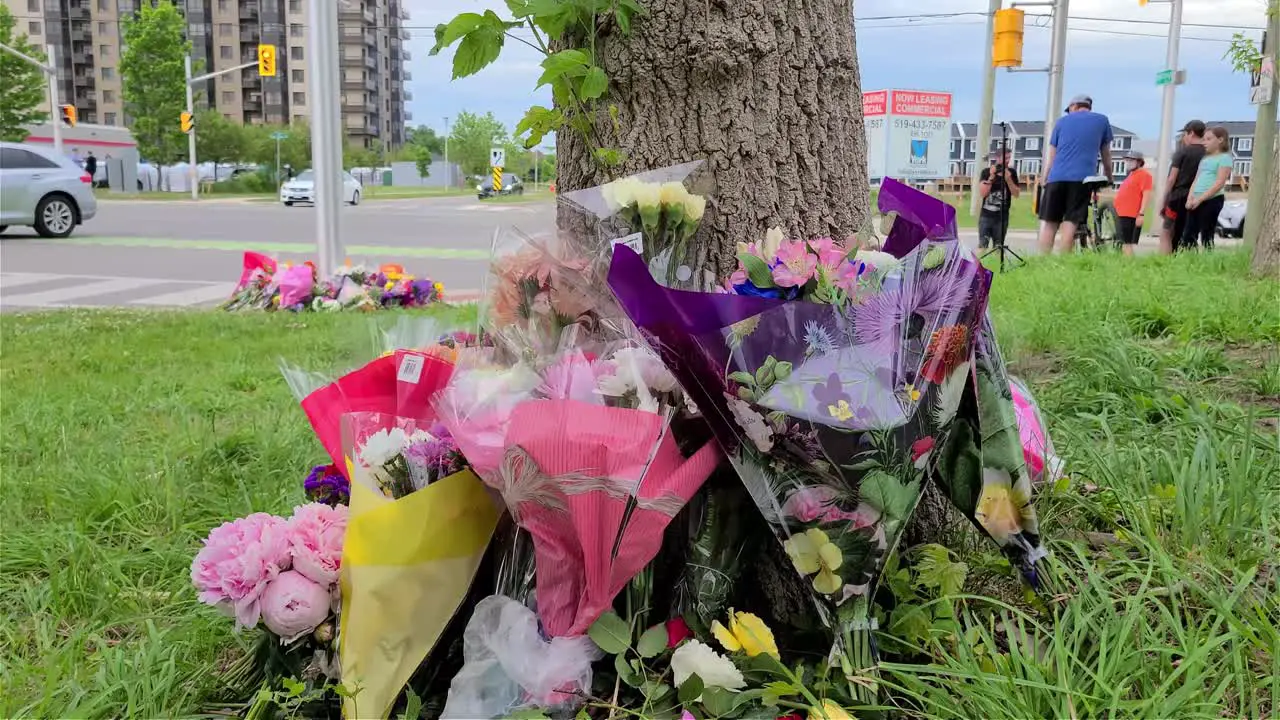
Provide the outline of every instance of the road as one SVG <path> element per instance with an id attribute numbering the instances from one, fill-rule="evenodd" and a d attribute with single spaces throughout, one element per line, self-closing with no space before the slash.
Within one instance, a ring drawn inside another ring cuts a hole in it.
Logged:
<path id="1" fill-rule="evenodd" d="M 276 203 L 244 200 L 164 201 L 100 201 L 98 215 L 65 240 L 43 240 L 26 228 L 10 228 L 0 239 L 0 311 L 50 307 L 107 306 L 152 307 L 213 305 L 229 296 L 240 273 L 242 252 L 255 249 L 295 263 L 315 258 L 313 207 L 286 208 Z M 549 201 L 482 203 L 470 197 L 377 200 L 341 209 L 341 233 L 351 260 L 368 264 L 399 263 L 412 273 L 445 283 L 447 300 L 473 300 L 484 285 L 486 266 L 495 229 L 511 226 L 531 234 L 554 230 L 554 204 Z M 1035 244 L 1031 232 L 1011 232 L 1009 245 L 1025 255 Z M 961 232 L 965 242 L 977 243 L 973 231 Z M 1144 250 L 1154 249 L 1153 241 L 1144 238 Z"/>

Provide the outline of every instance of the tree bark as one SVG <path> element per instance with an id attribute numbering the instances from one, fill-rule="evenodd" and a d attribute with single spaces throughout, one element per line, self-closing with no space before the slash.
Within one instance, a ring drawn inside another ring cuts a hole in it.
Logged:
<path id="1" fill-rule="evenodd" d="M 761 239 L 768 227 L 781 226 L 790 237 L 847 237 L 860 229 L 868 213 L 869 195 L 859 72 L 856 56 L 851 3 L 847 0 L 645 0 L 646 13 L 634 20 L 630 35 L 605 30 L 597 40 L 596 56 L 613 81 L 605 104 L 616 106 L 616 123 L 603 112 L 594 123 L 601 144 L 626 154 L 621 167 L 603 168 L 592 158 L 592 149 L 577 131 L 566 129 L 558 134 L 558 184 L 563 192 L 589 187 L 638 172 L 705 158 L 714 187 L 709 196 L 709 210 L 698 239 L 699 264 L 721 277 L 732 270 L 737 242 Z M 562 230 L 575 221 L 561 214 Z"/>
<path id="2" fill-rule="evenodd" d="M 1252 269 L 1254 274 L 1275 278 L 1280 277 L 1280 140 L 1275 145 L 1276 156 L 1272 164 L 1272 177 L 1260 180 L 1269 184 L 1271 190 L 1265 194 L 1265 202 L 1261 208 L 1249 208 L 1247 212 L 1261 212 L 1262 219 L 1252 257 Z"/>

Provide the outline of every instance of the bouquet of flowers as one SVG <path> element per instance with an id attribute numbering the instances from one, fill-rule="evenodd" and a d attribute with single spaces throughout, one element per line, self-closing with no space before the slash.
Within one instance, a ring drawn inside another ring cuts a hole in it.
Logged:
<path id="1" fill-rule="evenodd" d="M 260 253 L 246 252 L 244 256 L 244 269 L 233 295 L 220 306 L 227 311 L 245 309 L 307 311 L 336 311 L 353 309 L 369 311 L 385 308 L 419 307 L 443 300 L 444 284 L 406 274 L 402 265 L 384 264 L 375 271 L 348 261 L 330 278 L 319 278 L 314 265 L 310 261 L 296 266 L 289 263 L 278 264 L 274 259 Z"/>

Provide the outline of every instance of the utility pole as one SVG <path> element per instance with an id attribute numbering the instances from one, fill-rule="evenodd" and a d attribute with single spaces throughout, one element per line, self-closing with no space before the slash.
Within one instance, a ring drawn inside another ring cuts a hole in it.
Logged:
<path id="1" fill-rule="evenodd" d="M 1063 112 L 1063 78 L 1067 39 L 1069 0 L 1053 0 L 1052 36 L 1048 72 L 1048 91 L 1045 126 L 1042 141 L 1042 157 L 1047 161 L 1049 149 L 1049 142 L 1057 119 Z M 1046 177 L 1042 182 L 1042 187 L 1047 181 Z M 1041 171 L 1043 174 L 1044 168 L 1043 162 Z"/>
<path id="2" fill-rule="evenodd" d="M 448 188 L 454 187 L 452 167 L 449 163 L 449 155 L 450 119 L 448 116 L 444 116 L 445 127 L 444 162 L 446 166 L 447 180 Z"/>
<path id="3" fill-rule="evenodd" d="M 311 130 L 317 225 L 318 269 L 320 277 L 331 277 L 344 256 L 340 235 L 339 215 L 342 198 L 343 157 L 342 152 L 343 130 L 341 123 L 341 98 L 339 92 L 339 73 L 338 4 L 332 0 L 309 0 L 308 6 L 310 19 L 308 68 L 313 110 Z"/>
<path id="4" fill-rule="evenodd" d="M 1268 8 L 1268 29 L 1264 35 L 1262 49 L 1263 58 L 1270 58 L 1273 75 L 1260 74 L 1260 82 L 1270 86 L 1269 101 L 1258 105 L 1253 146 L 1251 179 L 1256 178 L 1250 185 L 1248 195 L 1248 206 L 1252 211 L 1246 211 L 1244 231 L 1244 245 L 1249 248 L 1254 247 L 1260 234 L 1264 206 L 1268 193 L 1280 193 L 1280 186 L 1270 185 L 1276 174 L 1274 166 L 1277 116 L 1277 108 L 1275 66 L 1280 64 L 1280 10 L 1280 2 L 1272 0 Z"/>
<path id="5" fill-rule="evenodd" d="M 1170 169 L 1173 140 L 1173 130 L 1182 18 L 1182 0 L 1171 0 L 1171 14 L 1165 66 L 1164 70 L 1173 73 L 1173 80 L 1163 87 L 1161 126 L 1157 159 L 1155 197 L 1158 208 L 1163 208 L 1168 189 L 1167 180 Z M 1179 242 L 1176 237 L 1173 242 Z"/>
<path id="6" fill-rule="evenodd" d="M 978 123 L 978 150 L 975 154 L 974 168 L 971 177 L 971 205 L 970 212 L 973 217 L 978 217 L 980 201 L 978 189 L 980 175 L 984 167 L 983 157 L 988 151 L 991 140 L 991 132 L 993 119 L 996 70 L 993 60 L 995 37 L 995 13 L 1001 10 L 1002 0 L 990 0 L 987 18 L 982 103 Z M 964 147 L 962 138 L 961 160 L 963 163 Z"/>
<path id="7" fill-rule="evenodd" d="M 188 171 L 190 186 L 191 200 L 198 200 L 198 172 L 196 164 L 196 135 L 197 129 L 192 122 L 191 129 L 188 133 L 189 167 Z M 184 59 L 186 111 L 194 118 L 194 95 L 192 75 L 192 58 L 188 55 Z M 216 164 L 215 166 L 215 179 L 216 177 Z"/>
<path id="8" fill-rule="evenodd" d="M 61 157 L 63 153 L 63 147 L 60 116 L 61 108 L 59 101 L 57 83 L 57 66 L 55 60 L 55 46 L 51 44 L 46 45 L 47 62 L 42 62 L 23 53 L 7 45 L 0 43 L 0 49 L 38 68 L 46 76 L 50 114 L 51 129 L 55 153 Z"/>

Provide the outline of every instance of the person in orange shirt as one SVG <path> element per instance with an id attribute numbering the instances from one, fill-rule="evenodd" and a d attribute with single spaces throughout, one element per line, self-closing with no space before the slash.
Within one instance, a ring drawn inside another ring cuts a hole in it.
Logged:
<path id="1" fill-rule="evenodd" d="M 1146 209 L 1153 191 L 1153 177 L 1145 167 L 1145 158 L 1141 152 L 1131 152 L 1126 158 L 1127 176 L 1120 186 L 1114 199 L 1114 207 L 1116 214 L 1116 238 L 1126 256 L 1133 255 L 1141 233 Z"/>

